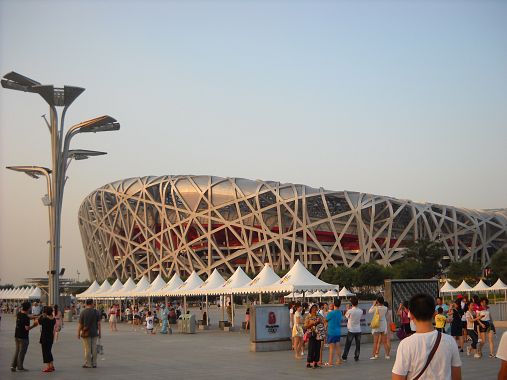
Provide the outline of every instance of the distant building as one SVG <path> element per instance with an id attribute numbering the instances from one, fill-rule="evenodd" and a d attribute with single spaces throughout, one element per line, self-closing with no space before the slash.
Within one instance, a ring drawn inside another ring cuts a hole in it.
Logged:
<path id="1" fill-rule="evenodd" d="M 239 264 L 246 272 L 257 273 L 267 261 L 277 270 L 289 269 L 297 258 L 318 274 L 330 266 L 344 265 L 349 267 L 355 264 L 373 261 L 386 265 L 401 258 L 404 247 L 414 240 L 427 239 L 443 242 L 451 260 L 473 260 L 487 266 L 493 253 L 507 246 L 507 209 L 489 210 L 472 210 L 347 191 L 332 191 L 299 185 L 267 181 L 188 175 L 132 178 L 114 182 L 96 190 L 86 197 L 79 210 L 79 223 L 90 277 L 101 281 L 109 277 L 138 278 L 147 275 L 152 278 L 160 272 L 168 278 L 174 271 L 184 276 L 194 270 L 199 274 L 209 274 L 215 267 L 225 274 L 232 273 Z"/>

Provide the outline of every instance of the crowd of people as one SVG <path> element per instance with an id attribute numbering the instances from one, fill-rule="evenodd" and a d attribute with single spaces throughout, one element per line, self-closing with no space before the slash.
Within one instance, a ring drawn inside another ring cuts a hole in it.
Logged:
<path id="1" fill-rule="evenodd" d="M 359 361 L 361 345 L 361 321 L 366 312 L 371 315 L 370 325 L 373 342 L 371 360 L 378 360 L 383 347 L 385 360 L 391 360 L 391 340 L 395 333 L 400 340 L 393 369 L 393 379 L 417 378 L 417 374 L 426 372 L 427 378 L 444 379 L 461 379 L 461 363 L 460 352 L 480 360 L 483 355 L 483 348 L 487 342 L 489 346 L 489 358 L 495 358 L 494 335 L 496 331 L 489 307 L 488 299 L 475 296 L 470 300 L 461 295 L 447 305 L 439 296 L 435 299 L 425 294 L 419 294 L 400 304 L 395 313 L 398 323 L 393 320 L 389 305 L 382 297 L 378 297 L 368 309 L 364 310 L 358 307 L 358 298 L 354 296 L 350 298 L 345 310 L 340 310 L 341 301 L 337 300 L 330 304 L 323 302 L 310 305 L 306 303 L 295 303 L 290 306 L 290 320 L 292 332 L 292 343 L 295 359 L 302 359 L 306 348 L 307 352 L 306 363 L 307 368 L 331 367 L 346 362 L 353 342 L 355 345 L 354 360 Z M 507 333 L 505 333 L 496 354 L 502 361 L 503 375 L 499 374 L 500 379 L 507 378 Z M 343 352 L 340 345 L 342 320 L 346 321 L 347 330 Z M 327 362 L 323 356 L 323 349 L 326 345 L 329 349 Z"/>

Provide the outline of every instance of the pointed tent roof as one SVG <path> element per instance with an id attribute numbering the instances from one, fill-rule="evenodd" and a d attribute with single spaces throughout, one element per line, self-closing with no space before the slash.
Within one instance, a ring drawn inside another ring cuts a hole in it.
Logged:
<path id="1" fill-rule="evenodd" d="M 234 289 L 235 290 L 243 287 L 251 281 L 251 278 L 246 275 L 242 268 L 239 265 L 236 270 L 230 278 L 226 281 L 218 288 L 207 291 L 206 294 L 217 295 L 229 294 L 234 293 Z"/>
<path id="2" fill-rule="evenodd" d="M 225 279 L 221 276 L 217 269 L 215 268 L 207 280 L 203 282 L 200 286 L 192 290 L 187 291 L 185 295 L 201 295 L 206 294 L 206 292 L 210 290 L 215 289 L 221 286 L 225 283 Z"/>
<path id="3" fill-rule="evenodd" d="M 440 293 L 451 293 L 455 291 L 456 291 L 454 287 L 446 280 L 445 284 L 440 288 Z"/>
<path id="4" fill-rule="evenodd" d="M 267 286 L 261 289 L 262 292 L 292 292 L 296 291 L 300 292 L 302 291 L 329 290 L 335 288 L 335 285 L 327 283 L 319 279 L 307 270 L 301 262 L 298 259 L 289 272 L 273 285 Z"/>
<path id="5" fill-rule="evenodd" d="M 89 295 L 90 298 L 95 298 L 93 299 L 99 298 L 104 295 L 104 293 L 108 292 L 110 290 L 111 286 L 107 279 L 106 279 L 95 293 Z"/>
<path id="6" fill-rule="evenodd" d="M 276 274 L 271 266 L 267 262 L 263 268 L 254 279 L 249 282 L 246 286 L 240 288 L 234 289 L 233 293 L 237 294 L 260 293 L 260 288 L 271 285 L 280 280 L 280 277 Z"/>
<path id="7" fill-rule="evenodd" d="M 121 281 L 118 279 L 116 279 L 114 283 L 111 285 L 110 289 L 103 294 L 103 297 L 106 298 L 110 298 L 112 294 L 122 289 L 123 285 Z"/>
<path id="8" fill-rule="evenodd" d="M 482 292 L 489 291 L 490 289 L 490 287 L 484 283 L 482 279 L 472 288 L 472 291 L 477 292 Z"/>
<path id="9" fill-rule="evenodd" d="M 126 282 L 123 284 L 122 288 L 115 292 L 108 293 L 108 297 L 113 298 L 115 298 L 128 297 L 131 291 L 133 291 L 136 287 L 136 285 L 132 278 L 128 278 Z"/>
<path id="10" fill-rule="evenodd" d="M 168 282 L 160 291 L 156 292 L 156 296 L 167 296 L 169 292 L 171 292 L 175 290 L 184 283 L 176 272 L 173 276 Z"/>
<path id="11" fill-rule="evenodd" d="M 339 297 L 338 288 L 334 289 L 332 289 L 328 291 L 323 295 L 326 297 Z"/>
<path id="12" fill-rule="evenodd" d="M 88 289 L 81 293 L 76 295 L 76 298 L 85 298 L 90 294 L 92 294 L 96 292 L 99 288 L 100 287 L 97 281 L 93 281 L 93 282 L 89 287 Z"/>
<path id="13" fill-rule="evenodd" d="M 180 285 L 177 289 L 168 293 L 168 295 L 173 296 L 181 296 L 185 295 L 185 292 L 192 290 L 200 286 L 203 282 L 202 280 L 197 274 L 194 270 L 184 283 Z"/>
<path id="14" fill-rule="evenodd" d="M 325 293 L 319 290 L 316 291 L 308 294 L 307 297 L 323 297 Z"/>
<path id="15" fill-rule="evenodd" d="M 340 297 L 348 297 L 355 296 L 355 293 L 350 292 L 346 287 L 343 287 L 338 293 Z"/>
<path id="16" fill-rule="evenodd" d="M 303 298 L 303 294 L 301 293 L 289 293 L 288 295 L 284 296 L 284 298 L 288 298 L 292 299 L 297 298 Z"/>
<path id="17" fill-rule="evenodd" d="M 495 283 L 495 284 L 491 286 L 490 290 L 492 291 L 503 290 L 507 290 L 507 286 L 499 277 L 498 279 Z"/>
<path id="18" fill-rule="evenodd" d="M 42 295 L 42 292 L 40 288 L 39 287 L 35 287 L 31 293 L 28 298 L 31 299 L 40 299 Z"/>
<path id="19" fill-rule="evenodd" d="M 472 289 L 466 282 L 464 279 L 461 284 L 455 289 L 457 292 L 461 292 L 463 291 L 470 292 Z"/>
<path id="20" fill-rule="evenodd" d="M 147 276 L 143 276 L 139 281 L 136 286 L 135 289 L 131 290 L 128 295 L 130 297 L 138 297 L 142 295 L 142 293 L 150 287 L 150 283 L 146 277 Z"/>
<path id="21" fill-rule="evenodd" d="M 154 296 L 156 292 L 160 291 L 162 288 L 166 286 L 166 282 L 163 279 L 160 273 L 159 273 L 157 277 L 155 279 L 151 284 L 149 288 L 147 289 L 143 293 L 144 296 Z"/>

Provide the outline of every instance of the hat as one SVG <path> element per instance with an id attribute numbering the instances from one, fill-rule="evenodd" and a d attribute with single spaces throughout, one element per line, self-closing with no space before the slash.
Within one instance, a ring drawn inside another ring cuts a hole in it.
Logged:
<path id="1" fill-rule="evenodd" d="M 460 293 L 457 297 L 457 299 L 462 299 L 463 297 Z"/>

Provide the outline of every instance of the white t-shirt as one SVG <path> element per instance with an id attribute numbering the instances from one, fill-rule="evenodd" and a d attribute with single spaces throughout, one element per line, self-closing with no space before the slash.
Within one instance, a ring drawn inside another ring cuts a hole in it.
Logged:
<path id="1" fill-rule="evenodd" d="M 504 332 L 500 341 L 496 355 L 496 357 L 502 360 L 507 361 L 507 332 Z"/>
<path id="2" fill-rule="evenodd" d="M 490 312 L 488 308 L 487 310 L 483 310 L 479 311 L 479 316 L 485 316 L 479 320 L 484 321 L 490 322 Z"/>
<path id="3" fill-rule="evenodd" d="M 294 322 L 294 309 L 292 308 L 290 308 L 290 326 L 292 329 Z"/>
<path id="4" fill-rule="evenodd" d="M 407 376 L 407 380 L 413 379 L 423 369 L 429 355 L 436 341 L 437 335 L 437 331 L 433 331 L 426 333 L 416 333 L 402 340 L 399 344 L 395 361 L 392 372 L 401 376 Z M 433 358 L 428 367 L 420 378 L 422 380 L 451 380 L 451 367 L 459 367 L 462 365 L 457 346 L 453 337 L 446 334 L 442 334 L 440 344 Z"/>
<path id="5" fill-rule="evenodd" d="M 474 330 L 474 318 L 475 318 L 472 312 L 471 311 L 467 311 L 465 315 L 466 316 L 467 326 L 467 330 Z"/>
<path id="6" fill-rule="evenodd" d="M 148 316 L 150 317 L 146 317 L 146 329 L 151 330 L 154 328 L 154 316 Z"/>
<path id="7" fill-rule="evenodd" d="M 348 332 L 357 333 L 361 332 L 361 319 L 363 315 L 363 310 L 356 307 L 352 307 L 351 309 L 347 310 L 345 314 L 345 318 L 347 319 L 347 326 Z"/>

